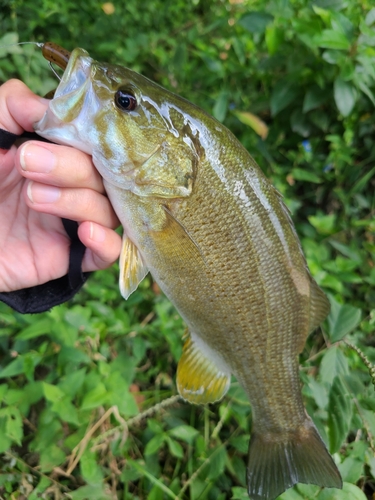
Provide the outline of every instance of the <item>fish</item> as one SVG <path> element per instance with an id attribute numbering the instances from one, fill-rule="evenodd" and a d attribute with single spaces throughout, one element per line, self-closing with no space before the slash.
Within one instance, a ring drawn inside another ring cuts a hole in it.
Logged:
<path id="1" fill-rule="evenodd" d="M 243 146 L 225 126 L 195 105 L 128 68 L 94 61 L 84 49 L 75 48 L 69 56 L 53 47 L 54 56 L 64 73 L 44 117 L 35 125 L 35 131 L 43 137 L 57 143 L 72 146 L 89 154 L 102 177 L 107 194 L 123 227 L 119 284 L 121 293 L 126 300 L 149 272 L 176 308 L 187 326 L 182 355 L 178 364 L 176 382 L 178 391 L 183 399 L 195 404 L 206 404 L 220 401 L 229 389 L 233 374 L 245 392 L 252 407 L 252 426 L 247 467 L 247 489 L 251 500 L 273 500 L 296 483 L 310 483 L 329 488 L 342 488 L 342 480 L 336 465 L 303 405 L 298 357 L 304 347 L 307 336 L 320 325 L 329 312 L 329 301 L 311 275 L 289 212 L 281 196 Z"/>

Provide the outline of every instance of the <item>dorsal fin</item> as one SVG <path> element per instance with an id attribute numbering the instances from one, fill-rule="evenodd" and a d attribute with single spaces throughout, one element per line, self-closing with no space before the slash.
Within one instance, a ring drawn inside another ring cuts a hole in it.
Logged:
<path id="1" fill-rule="evenodd" d="M 309 332 L 311 332 L 317 328 L 323 321 L 329 313 L 330 309 L 330 303 L 327 297 L 317 284 L 313 278 L 311 278 L 310 291 L 310 307 L 309 328 Z"/>

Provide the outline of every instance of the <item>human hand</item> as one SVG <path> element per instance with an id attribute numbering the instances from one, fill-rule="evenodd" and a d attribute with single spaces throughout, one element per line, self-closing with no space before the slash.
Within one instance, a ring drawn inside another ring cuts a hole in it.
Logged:
<path id="1" fill-rule="evenodd" d="M 119 222 L 104 191 L 102 180 L 87 154 L 69 147 L 33 141 L 29 141 L 18 148 L 14 146 L 8 151 L 0 148 L 0 292 L 6 292 L 39 285 L 66 275 L 68 271 L 70 240 L 63 227 L 61 218 L 76 220 L 79 224 L 78 235 L 83 244 L 87 247 L 81 268 L 85 272 L 106 268 L 118 258 L 121 246 L 121 237 L 114 231 Z M 20 135 L 24 130 L 33 132 L 33 123 L 41 119 L 48 105 L 48 101 L 35 95 L 19 80 L 10 80 L 0 87 L 0 128 Z"/>

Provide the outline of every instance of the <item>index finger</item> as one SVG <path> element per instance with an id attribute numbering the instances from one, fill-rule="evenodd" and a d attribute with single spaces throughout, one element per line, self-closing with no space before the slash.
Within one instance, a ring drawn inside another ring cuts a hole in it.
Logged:
<path id="1" fill-rule="evenodd" d="M 15 161 L 16 167 L 23 176 L 29 179 L 42 183 L 60 187 L 81 188 L 86 188 L 94 190 L 100 193 L 105 193 L 101 176 L 95 168 L 89 155 L 83 152 L 68 146 L 64 146 L 35 141 L 28 141 L 19 147 Z"/>

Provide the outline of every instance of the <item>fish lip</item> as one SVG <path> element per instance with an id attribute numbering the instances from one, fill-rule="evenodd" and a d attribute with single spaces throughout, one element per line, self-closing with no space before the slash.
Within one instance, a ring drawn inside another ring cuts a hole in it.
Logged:
<path id="1" fill-rule="evenodd" d="M 73 92 L 81 87 L 94 75 L 96 70 L 93 59 L 89 56 L 88 52 L 83 49 L 77 48 L 72 51 L 68 64 L 64 72 L 61 80 L 55 92 L 54 100 Z"/>
<path id="2" fill-rule="evenodd" d="M 77 48 L 73 50 L 67 66 L 65 70 L 60 83 L 56 90 L 54 98 L 50 101 L 49 106 L 45 114 L 41 120 L 34 124 L 35 131 L 40 135 L 50 140 L 54 141 L 58 140 L 59 143 L 75 147 L 89 154 L 92 154 L 92 147 L 82 139 L 79 122 L 76 120 L 82 112 L 90 112 L 87 114 L 94 114 L 99 104 L 93 98 L 87 103 L 87 96 L 94 96 L 93 92 L 90 92 L 90 88 L 97 69 L 93 60 L 84 49 Z M 74 109 L 75 116 L 70 113 L 70 109 Z M 79 104 L 81 96 L 86 96 L 81 101 L 81 105 Z M 67 106 L 67 102 L 70 102 L 70 106 Z"/>

